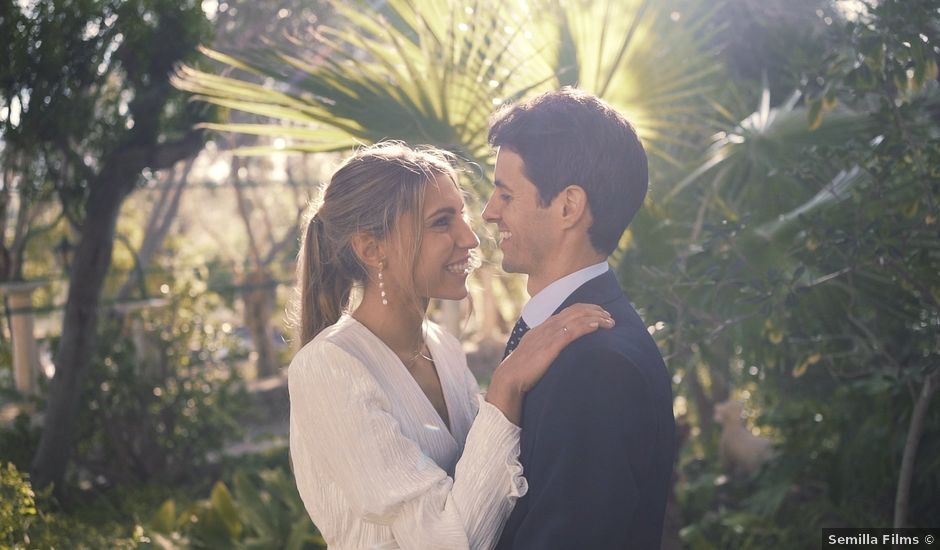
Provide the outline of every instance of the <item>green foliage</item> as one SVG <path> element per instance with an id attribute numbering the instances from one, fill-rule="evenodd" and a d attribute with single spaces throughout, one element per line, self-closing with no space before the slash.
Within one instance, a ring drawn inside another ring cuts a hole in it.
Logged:
<path id="1" fill-rule="evenodd" d="M 5 545 L 28 544 L 29 540 L 27 533 L 31 524 L 40 518 L 36 506 L 35 495 L 25 476 L 21 475 L 15 466 L 11 463 L 6 463 L 0 471 L 0 540 Z"/>
<path id="2" fill-rule="evenodd" d="M 180 481 L 193 478 L 206 466 L 209 455 L 240 434 L 237 417 L 247 402 L 243 387 L 229 361 L 237 357 L 238 342 L 208 317 L 218 304 L 214 295 L 194 292 L 205 286 L 196 281 L 179 281 L 167 305 L 142 312 L 128 314 L 119 325 L 113 322 L 104 322 L 93 370 L 85 388 L 80 422 L 78 462 L 100 483 L 161 480 Z"/>
<path id="3" fill-rule="evenodd" d="M 811 78 L 807 82 L 814 103 L 841 101 L 857 107 L 870 107 L 873 112 L 891 110 L 911 101 L 923 92 L 925 85 L 937 80 L 938 74 L 937 50 L 938 22 L 936 3 L 930 0 L 912 0 L 908 2 L 891 1 L 875 3 L 855 20 L 847 22 L 841 32 L 831 34 L 831 54 L 826 57 L 823 64 L 816 64 L 807 71 Z M 894 107 L 886 102 L 893 98 Z"/>
<path id="4" fill-rule="evenodd" d="M 96 550 L 100 548 L 119 549 L 137 548 L 137 539 L 128 537 L 113 537 L 97 532 L 93 527 L 47 511 L 52 505 L 50 495 L 51 489 L 37 495 L 31 487 L 27 474 L 22 474 L 12 463 L 6 463 L 0 470 L 0 548 L 15 550 L 37 549 L 41 550 L 61 548 L 64 541 L 68 541 L 69 548 L 85 550 Z"/>
<path id="5" fill-rule="evenodd" d="M 725 107 L 732 108 L 738 96 L 748 106 L 757 100 L 762 88 L 753 84 L 766 79 L 772 98 L 786 98 L 804 79 L 803 68 L 818 63 L 821 51 L 825 51 L 827 34 L 831 32 L 831 26 L 843 20 L 837 4 L 829 0 L 764 0 L 757 2 L 746 0 L 725 0 L 716 4 L 714 17 L 706 25 L 717 26 L 714 44 L 725 63 L 730 80 L 723 84 L 716 99 Z M 700 4 L 699 0 L 687 0 L 688 5 Z M 688 15 L 682 10 L 682 17 Z"/>
<path id="6" fill-rule="evenodd" d="M 280 468 L 264 470 L 255 475 L 237 471 L 233 477 L 234 492 L 221 481 L 214 485 L 208 498 L 196 503 L 179 514 L 174 500 L 167 500 L 154 515 L 149 524 L 154 542 L 161 548 L 193 548 L 197 549 L 232 548 L 245 549 L 282 548 L 289 550 L 325 548 L 326 544 L 311 522 L 295 488 L 293 478 Z"/>
<path id="7" fill-rule="evenodd" d="M 677 166 L 700 150 L 700 140 L 715 130 L 715 104 L 713 98 L 724 75 L 723 67 L 714 55 L 724 24 L 713 16 L 724 1 L 709 4 L 678 1 L 624 0 L 563 0 L 536 3 L 535 27 L 532 40 L 552 64 L 558 76 L 555 86 L 572 85 L 603 98 L 622 111 L 636 127 L 651 161 L 651 178 L 655 184 L 660 182 L 665 168 Z"/>
<path id="8" fill-rule="evenodd" d="M 634 222 L 635 247 L 625 253 L 619 267 L 629 295 L 642 305 L 680 382 L 677 388 L 690 419 L 704 431 L 692 444 L 682 465 L 686 544 L 694 548 L 799 548 L 817 545 L 821 526 L 891 525 L 913 405 L 927 377 L 938 371 L 940 316 L 940 242 L 936 231 L 940 208 L 940 121 L 937 117 L 940 93 L 933 67 L 939 53 L 940 28 L 934 2 L 879 2 L 857 20 L 835 22 L 824 38 L 832 55 L 802 67 L 804 88 L 775 107 L 765 86 L 757 111 L 727 126 L 703 157 L 675 186 L 654 192 L 654 202 Z M 754 478 L 715 484 L 718 471 L 689 459 L 689 455 L 716 457 L 709 402 L 742 396 L 756 412 L 755 425 L 776 442 L 778 456 Z M 935 525 L 940 510 L 930 496 L 940 491 L 940 465 L 936 457 L 940 414 L 934 405 L 926 416 L 915 465 L 908 523 L 921 526 Z"/>
<path id="9" fill-rule="evenodd" d="M 17 187 L 31 202 L 60 201 L 68 218 L 77 223 L 83 215 L 81 201 L 109 153 L 119 145 L 140 146 L 172 140 L 189 131 L 198 110 L 180 94 L 169 94 L 167 76 L 177 62 L 189 58 L 209 28 L 198 0 L 135 0 L 116 2 L 101 0 L 67 0 L 55 2 L 4 2 L 4 16 L 0 17 L 0 34 L 4 35 L 3 56 L 7 61 L 0 69 L 0 108 L 16 114 L 0 119 L 0 139 L 3 143 L 3 156 L 16 166 Z"/>
<path id="10" fill-rule="evenodd" d="M 676 164 L 692 149 L 690 145 L 711 131 L 709 94 L 720 80 L 721 67 L 709 53 L 714 32 L 703 25 L 710 13 L 690 9 L 682 20 L 671 19 L 672 2 L 593 0 L 546 0 L 534 2 L 399 0 L 387 2 L 377 15 L 364 10 L 362 3 L 327 2 L 335 12 L 330 26 L 318 27 L 314 48 L 285 45 L 234 52 L 204 51 L 236 76 L 224 76 L 184 67 L 174 84 L 219 107 L 280 121 L 281 125 L 228 123 L 207 126 L 220 131 L 289 138 L 288 149 L 300 151 L 346 150 L 356 143 L 392 138 L 444 147 L 489 171 L 493 160 L 486 138 L 489 116 L 500 105 L 573 82 L 598 93 L 629 113 L 657 162 Z M 482 197 L 489 188 L 488 178 L 473 182 Z M 245 153 L 267 152 L 271 149 L 250 149 Z"/>
<path id="11" fill-rule="evenodd" d="M 488 154 L 484 136 L 490 110 L 501 101 L 520 96 L 551 79 L 552 71 L 538 59 L 516 24 L 530 17 L 521 8 L 489 0 L 474 3 L 470 18 L 458 4 L 422 1 L 390 1 L 382 14 L 364 12 L 358 3 L 329 2 L 336 15 L 330 27 L 318 27 L 318 47 L 330 51 L 328 56 L 323 52 L 256 50 L 229 55 L 211 51 L 205 51 L 214 60 L 256 76 L 292 83 L 286 91 L 276 91 L 270 87 L 184 68 L 177 85 L 217 105 L 283 121 L 292 126 L 241 125 L 221 127 L 232 131 L 293 138 L 291 148 L 304 151 L 345 150 L 359 141 L 373 142 L 392 136 L 412 142 L 446 145 L 468 158 L 485 164 Z"/>

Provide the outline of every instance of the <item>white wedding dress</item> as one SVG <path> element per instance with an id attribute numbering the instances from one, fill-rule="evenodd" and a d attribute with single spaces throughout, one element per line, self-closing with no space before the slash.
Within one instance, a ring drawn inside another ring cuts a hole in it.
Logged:
<path id="1" fill-rule="evenodd" d="M 332 550 L 375 549 L 488 549 L 494 546 L 517 499 L 528 489 L 518 459 L 520 430 L 480 396 L 478 385 L 468 369 L 459 341 L 435 324 L 425 322 L 426 343 L 436 364 L 451 425 L 450 431 L 399 358 L 373 333 L 347 314 L 321 333 L 297 353 L 289 367 L 290 415 L 290 453 L 298 489 L 311 518 Z"/>

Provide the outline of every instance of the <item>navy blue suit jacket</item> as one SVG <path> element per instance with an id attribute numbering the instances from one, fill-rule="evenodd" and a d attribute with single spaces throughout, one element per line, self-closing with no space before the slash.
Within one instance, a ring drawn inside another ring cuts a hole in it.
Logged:
<path id="1" fill-rule="evenodd" d="M 529 487 L 528 493 L 517 502 L 497 546 L 497 550 L 606 549 L 654 549 L 660 547 L 665 507 L 671 481 L 675 451 L 675 423 L 672 407 L 671 379 L 657 347 L 634 308 L 625 297 L 612 270 L 580 286 L 558 309 L 577 303 L 601 304 L 616 320 L 614 329 L 600 329 L 573 342 L 562 352 L 539 383 L 524 398 L 520 458 Z"/>

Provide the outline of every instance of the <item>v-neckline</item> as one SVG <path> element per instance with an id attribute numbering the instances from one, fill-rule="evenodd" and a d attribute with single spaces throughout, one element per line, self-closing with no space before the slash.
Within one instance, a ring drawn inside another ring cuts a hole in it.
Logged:
<path id="1" fill-rule="evenodd" d="M 394 360 L 398 367 L 401 375 L 409 380 L 413 387 L 422 397 L 424 403 L 439 426 L 456 442 L 456 438 L 453 433 L 451 427 L 444 420 L 418 382 L 399 357 L 385 342 L 362 323 L 356 319 L 350 314 L 346 314 L 349 319 L 363 330 L 372 338 L 378 342 Z M 448 417 L 452 424 L 454 416 L 445 381 L 438 366 L 438 362 L 443 355 L 437 353 L 438 349 L 437 342 L 434 338 L 426 338 L 425 342 L 433 360 L 434 370 L 441 388 L 441 394 Z M 430 335 L 430 331 L 425 330 L 427 321 L 422 324 L 422 330 L 424 334 Z"/>

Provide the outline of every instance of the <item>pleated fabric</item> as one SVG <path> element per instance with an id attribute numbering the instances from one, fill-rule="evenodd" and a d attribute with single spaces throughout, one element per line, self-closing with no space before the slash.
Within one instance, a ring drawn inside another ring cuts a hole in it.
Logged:
<path id="1" fill-rule="evenodd" d="M 520 429 L 506 419 L 497 408 L 483 400 L 459 342 L 434 323 L 425 323 L 425 339 L 437 367 L 451 424 L 449 429 L 398 357 L 374 334 L 350 316 L 346 315 L 300 350 L 289 367 L 290 417 L 290 450 L 296 483 L 305 507 L 331 549 L 492 549 L 517 499 L 526 493 L 528 487 L 518 460 Z"/>

